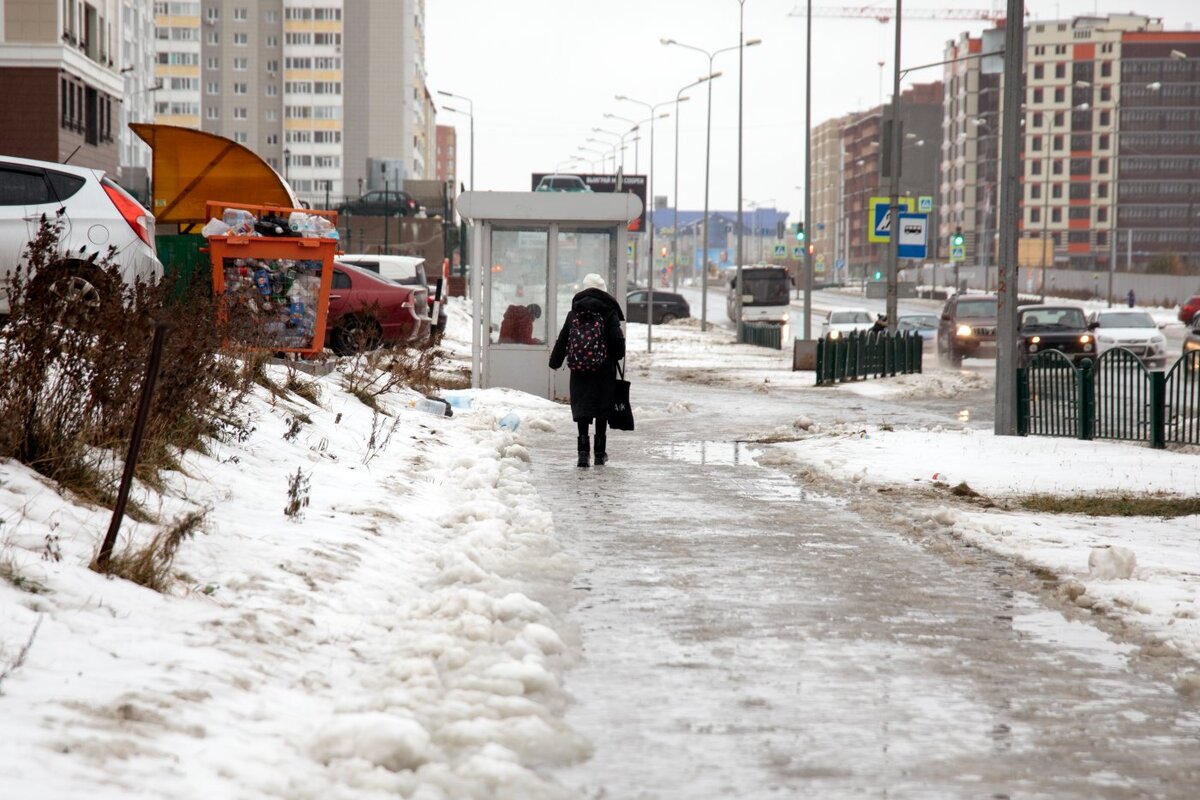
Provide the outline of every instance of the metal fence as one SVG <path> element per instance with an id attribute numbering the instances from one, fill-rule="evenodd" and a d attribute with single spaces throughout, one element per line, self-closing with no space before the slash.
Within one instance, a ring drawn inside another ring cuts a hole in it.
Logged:
<path id="1" fill-rule="evenodd" d="M 1167 372 L 1148 370 L 1137 355 L 1124 348 L 1106 350 L 1096 361 L 1085 359 L 1077 366 L 1061 353 L 1054 350 L 1039 353 L 1017 370 L 1018 432 L 1022 435 L 1039 435 L 1146 442 L 1157 449 L 1169 444 L 1200 445 L 1200 351 L 1187 353 Z"/>
<path id="2" fill-rule="evenodd" d="M 903 374 L 920 373 L 922 369 L 923 342 L 919 334 L 913 332 L 893 333 L 874 333 L 867 331 L 855 331 L 836 338 L 830 336 L 817 340 L 816 361 L 816 384 L 821 385 L 872 378 L 880 378 Z"/>
<path id="3" fill-rule="evenodd" d="M 741 327 L 739 339 L 741 343 L 781 350 L 782 346 L 782 340 L 783 326 L 758 323 L 741 323 Z"/>

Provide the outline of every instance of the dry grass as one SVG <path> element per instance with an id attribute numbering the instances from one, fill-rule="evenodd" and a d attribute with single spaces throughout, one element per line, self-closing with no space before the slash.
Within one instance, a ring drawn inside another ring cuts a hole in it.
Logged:
<path id="1" fill-rule="evenodd" d="M 193 537 L 202 526 L 208 514 L 208 509 L 201 509 L 188 513 L 157 533 L 150 542 L 137 546 L 131 545 L 121 552 L 113 554 L 106 565 L 101 567 L 95 558 L 90 566 L 92 570 L 128 580 L 159 592 L 169 589 L 173 580 L 172 569 L 179 547 L 184 541 Z"/>
<path id="2" fill-rule="evenodd" d="M 1200 498 L 1194 497 L 1103 495 L 1078 496 L 1031 495 L 1020 499 L 1019 504 L 1023 508 L 1044 513 L 1069 514 L 1082 514 L 1090 516 L 1118 516 L 1123 517 L 1142 516 L 1170 518 L 1200 514 Z"/>

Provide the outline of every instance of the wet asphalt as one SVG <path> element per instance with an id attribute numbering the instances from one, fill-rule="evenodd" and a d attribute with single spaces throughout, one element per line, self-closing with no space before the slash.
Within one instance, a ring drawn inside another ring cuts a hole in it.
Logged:
<path id="1" fill-rule="evenodd" d="M 805 414 L 819 420 L 856 413 L 876 421 L 982 424 L 990 417 L 983 397 L 969 398 L 965 423 L 962 398 L 912 407 L 817 392 L 754 394 L 735 389 L 642 379 L 634 385 L 634 405 L 647 413 L 636 433 L 610 433 L 609 466 L 576 470 L 573 431 L 530 434 L 536 480 L 566 550 L 579 564 L 572 621 L 582 633 L 583 658 L 564 678 L 574 700 L 566 721 L 594 743 L 593 757 L 554 775 L 582 797 L 610 800 L 738 798 L 1200 798 L 1200 702 L 1178 695 L 1166 678 L 1142 668 L 1132 645 L 1115 642 L 1087 621 L 1070 620 L 1023 587 L 1021 568 L 985 554 L 959 560 L 923 547 L 849 509 L 845 497 L 818 494 L 784 474 L 752 463 L 745 441 Z M 656 413 L 682 396 L 692 402 L 691 414 Z"/>

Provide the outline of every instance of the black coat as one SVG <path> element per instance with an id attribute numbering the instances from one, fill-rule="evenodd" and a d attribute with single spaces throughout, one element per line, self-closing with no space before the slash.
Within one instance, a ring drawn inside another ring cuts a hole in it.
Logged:
<path id="1" fill-rule="evenodd" d="M 605 365 L 597 371 L 572 371 L 570 381 L 570 396 L 573 419 L 608 418 L 614 402 L 613 397 L 617 365 L 625 356 L 625 338 L 621 327 L 624 317 L 616 300 L 605 291 L 589 288 L 574 295 L 571 308 L 559 333 L 550 357 L 549 365 L 551 369 L 559 369 L 563 364 L 566 356 L 568 335 L 577 311 L 590 311 L 600 314 L 605 323 L 607 356 Z"/>

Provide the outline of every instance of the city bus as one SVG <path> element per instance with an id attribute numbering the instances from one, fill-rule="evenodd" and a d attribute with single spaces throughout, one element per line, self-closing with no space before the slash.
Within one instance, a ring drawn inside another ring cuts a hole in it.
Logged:
<path id="1" fill-rule="evenodd" d="M 786 325 L 790 318 L 790 292 L 792 288 L 792 280 L 788 269 L 783 266 L 747 266 L 742 269 L 743 292 L 742 311 L 743 321 L 750 323 L 765 323 Z M 737 277 L 735 272 L 730 275 L 727 299 L 727 313 L 730 319 L 736 322 Z"/>

